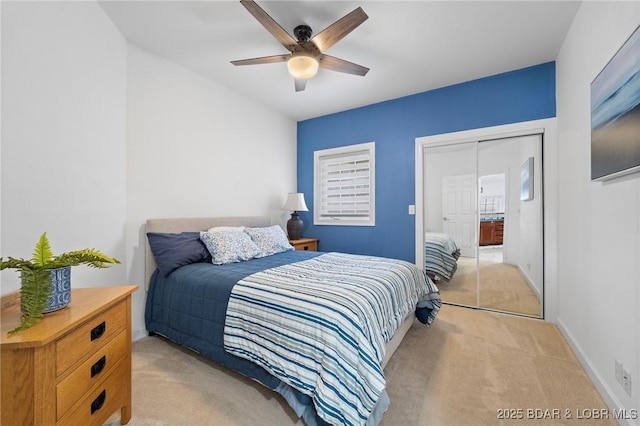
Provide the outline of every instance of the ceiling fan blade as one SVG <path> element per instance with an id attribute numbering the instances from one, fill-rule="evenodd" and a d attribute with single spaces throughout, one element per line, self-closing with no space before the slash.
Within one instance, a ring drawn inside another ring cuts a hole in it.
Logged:
<path id="1" fill-rule="evenodd" d="M 338 20 L 312 38 L 311 40 L 318 48 L 322 52 L 324 52 L 343 38 L 365 21 L 368 17 L 361 7 L 359 7 Z"/>
<path id="2" fill-rule="evenodd" d="M 295 91 L 297 92 L 304 91 L 306 86 L 307 79 L 300 79 L 296 78 L 295 80 L 294 78 L 295 87 Z"/>
<path id="3" fill-rule="evenodd" d="M 257 21 L 265 27 L 274 38 L 290 51 L 294 49 L 298 42 L 288 33 L 272 18 L 259 6 L 253 0 L 240 0 L 241 4 L 254 16 Z"/>
<path id="4" fill-rule="evenodd" d="M 323 69 L 357 75 L 361 76 L 365 76 L 369 70 L 369 68 L 350 62 L 331 56 L 322 54 L 318 57 L 319 65 Z"/>
<path id="5" fill-rule="evenodd" d="M 232 64 L 237 66 L 244 65 L 264 64 L 273 63 L 279 63 L 287 61 L 291 55 L 289 54 L 284 54 L 280 55 L 277 55 L 262 57 L 248 59 L 231 61 Z"/>

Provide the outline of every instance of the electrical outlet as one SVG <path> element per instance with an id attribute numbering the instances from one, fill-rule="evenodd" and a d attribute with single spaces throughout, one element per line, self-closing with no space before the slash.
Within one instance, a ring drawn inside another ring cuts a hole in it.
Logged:
<path id="1" fill-rule="evenodd" d="M 615 360 L 615 378 L 618 383 L 622 384 L 622 364 L 617 360 Z"/>
<path id="2" fill-rule="evenodd" d="M 631 375 L 623 366 L 622 371 L 622 384 L 623 388 L 627 393 L 630 397 L 631 395 Z"/>

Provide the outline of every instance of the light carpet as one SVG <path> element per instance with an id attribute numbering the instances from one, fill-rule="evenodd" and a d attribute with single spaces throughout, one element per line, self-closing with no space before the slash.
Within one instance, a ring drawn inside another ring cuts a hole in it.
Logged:
<path id="1" fill-rule="evenodd" d="M 453 278 L 448 282 L 441 281 L 437 283 L 443 302 L 476 307 L 481 307 L 506 312 L 528 315 L 537 317 L 541 317 L 541 305 L 539 299 L 525 280 L 516 266 L 483 258 L 476 267 L 476 259 L 461 257 L 458 261 L 458 266 Z M 480 276 L 479 298 L 478 299 L 477 272 L 479 266 Z"/>
<path id="2" fill-rule="evenodd" d="M 607 408 L 555 325 L 538 320 L 452 306 L 444 304 L 432 327 L 427 327 L 416 321 L 385 369 L 391 404 L 380 425 L 456 425 L 536 424 L 576 425 L 575 417 Z M 254 382 L 159 337 L 147 337 L 133 343 L 133 379 L 132 426 L 197 425 L 303 425 L 279 395 Z M 514 420 L 500 419 L 505 409 L 521 419 Z M 604 420 L 580 420 L 596 424 L 617 424 L 612 419 Z M 558 415 L 556 419 L 540 419 L 545 413 Z"/>

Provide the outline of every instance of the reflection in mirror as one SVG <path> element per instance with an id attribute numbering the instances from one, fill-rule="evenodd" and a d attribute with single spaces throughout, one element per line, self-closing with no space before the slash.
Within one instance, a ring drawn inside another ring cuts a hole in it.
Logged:
<path id="1" fill-rule="evenodd" d="M 444 302 L 542 318 L 543 283 L 542 180 L 542 139 L 540 134 L 485 141 L 425 147 L 423 160 L 424 198 L 425 262 L 427 273 L 436 280 Z M 452 261 L 450 245 L 454 245 L 457 251 Z"/>
<path id="2" fill-rule="evenodd" d="M 477 149 L 475 142 L 432 147 L 424 149 L 424 185 L 425 257 L 427 273 L 435 279 L 441 292 L 441 298 L 445 302 L 476 307 L 478 303 L 476 257 L 477 253 L 476 182 Z M 459 252 L 457 258 L 452 261 L 450 255 L 453 250 L 448 250 L 446 243 L 438 244 L 438 239 L 445 238 L 450 236 Z"/>
<path id="3" fill-rule="evenodd" d="M 531 135 L 520 137 L 487 141 L 478 143 L 479 237 L 478 264 L 479 284 L 479 306 L 484 308 L 539 317 L 542 313 L 541 306 L 542 284 L 542 222 L 541 135 Z M 535 189 L 530 198 L 525 193 L 521 198 L 521 189 Z M 529 158 L 537 169 L 529 170 Z M 525 187 L 523 188 L 523 177 L 521 172 L 525 172 Z"/>

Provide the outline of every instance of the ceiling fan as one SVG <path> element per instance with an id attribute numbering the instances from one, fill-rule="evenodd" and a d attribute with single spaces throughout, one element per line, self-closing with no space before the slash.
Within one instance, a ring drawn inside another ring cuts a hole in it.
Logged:
<path id="1" fill-rule="evenodd" d="M 332 24 L 321 32 L 312 37 L 312 29 L 306 25 L 298 25 L 294 30 L 295 39 L 288 33 L 259 6 L 253 0 L 240 0 L 241 4 L 270 32 L 272 36 L 291 53 L 241 60 L 231 61 L 235 66 L 286 62 L 290 73 L 294 78 L 296 92 L 304 90 L 308 79 L 316 75 L 319 67 L 329 70 L 362 76 L 363 77 L 370 69 L 323 53 L 364 22 L 368 17 L 361 7 L 359 7 Z"/>

